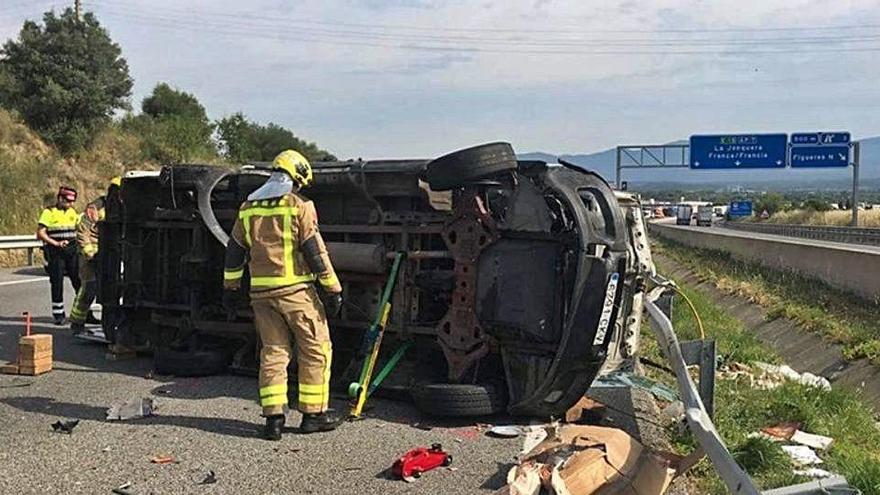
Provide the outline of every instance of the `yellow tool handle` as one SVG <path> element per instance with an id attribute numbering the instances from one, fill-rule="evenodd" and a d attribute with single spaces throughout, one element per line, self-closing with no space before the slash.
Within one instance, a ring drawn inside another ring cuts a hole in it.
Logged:
<path id="1" fill-rule="evenodd" d="M 387 302 L 383 309 L 382 317 L 380 319 L 380 326 L 378 334 L 373 346 L 367 366 L 367 370 L 364 381 L 361 385 L 357 401 L 351 412 L 352 417 L 359 417 L 361 413 L 366 400 L 368 391 L 374 368 L 378 355 L 385 328 L 391 311 L 391 304 Z"/>

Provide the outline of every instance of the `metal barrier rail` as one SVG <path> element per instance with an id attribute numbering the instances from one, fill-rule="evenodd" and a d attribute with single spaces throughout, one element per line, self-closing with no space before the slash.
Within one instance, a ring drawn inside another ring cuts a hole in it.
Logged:
<path id="1" fill-rule="evenodd" d="M 32 266 L 34 263 L 34 250 L 42 247 L 42 242 L 36 239 L 36 235 L 12 235 L 10 236 L 0 236 L 0 250 L 4 250 L 23 249 L 27 250 L 27 260 L 28 266 Z"/>
<path id="2" fill-rule="evenodd" d="M 658 301 L 671 287 L 670 282 L 658 276 L 652 280 L 657 286 L 648 293 L 644 305 L 661 348 L 674 373 L 685 410 L 685 419 L 700 448 L 694 453 L 706 455 L 731 494 L 738 495 L 758 495 L 762 494 L 754 482 L 733 458 L 716 429 L 695 384 L 688 371 L 683 352 L 669 317 L 657 306 Z M 844 477 L 838 476 L 830 479 L 783 487 L 763 492 L 763 495 L 826 495 L 832 493 L 859 494 L 859 491 L 850 487 Z"/>
<path id="3" fill-rule="evenodd" d="M 737 230 L 746 231 L 802 238 L 845 243 L 880 246 L 880 229 L 872 228 L 850 227 L 814 226 L 791 224 L 774 224 L 731 221 L 724 223 L 722 227 Z"/>

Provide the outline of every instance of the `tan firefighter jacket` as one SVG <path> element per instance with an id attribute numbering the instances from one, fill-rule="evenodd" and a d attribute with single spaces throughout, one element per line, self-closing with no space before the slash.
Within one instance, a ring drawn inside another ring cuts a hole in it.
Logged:
<path id="1" fill-rule="evenodd" d="M 88 204 L 85 212 L 80 215 L 75 228 L 75 235 L 78 251 L 83 258 L 87 260 L 93 259 L 97 254 L 99 247 L 98 222 L 102 221 L 105 216 L 104 199 L 102 197 Z"/>
<path id="2" fill-rule="evenodd" d="M 298 290 L 304 284 L 318 282 L 328 293 L 339 293 L 342 289 L 332 265 L 324 242 L 318 229 L 317 214 L 313 203 L 292 192 L 278 198 L 244 202 L 240 208 L 227 248 L 224 275 L 224 288 L 229 289 L 239 289 L 245 266 L 249 269 L 251 298 L 270 297 L 284 294 Z"/>

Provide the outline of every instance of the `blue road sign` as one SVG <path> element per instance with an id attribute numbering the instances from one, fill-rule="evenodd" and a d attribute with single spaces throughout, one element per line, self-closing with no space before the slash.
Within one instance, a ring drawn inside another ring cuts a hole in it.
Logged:
<path id="1" fill-rule="evenodd" d="M 847 144 L 828 144 L 830 145 L 792 146 L 790 153 L 790 161 L 792 168 L 847 167 L 850 163 L 849 156 L 851 147 Z"/>
<path id="2" fill-rule="evenodd" d="M 784 168 L 786 164 L 787 134 L 752 134 L 750 135 L 695 135 L 690 137 L 690 169 L 742 169 L 765 168 Z"/>
<path id="3" fill-rule="evenodd" d="M 741 217 L 752 216 L 753 212 L 753 206 L 752 201 L 748 200 L 741 200 L 739 201 L 733 201 L 729 204 L 728 213 L 729 217 Z"/>
<path id="4" fill-rule="evenodd" d="M 791 135 L 791 143 L 793 146 L 802 145 L 816 145 L 839 144 L 849 144 L 851 141 L 851 136 L 849 132 L 814 132 L 810 133 L 795 133 Z"/>

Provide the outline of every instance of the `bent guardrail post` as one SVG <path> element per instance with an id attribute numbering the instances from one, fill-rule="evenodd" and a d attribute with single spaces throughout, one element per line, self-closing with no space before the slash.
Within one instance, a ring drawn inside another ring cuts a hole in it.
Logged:
<path id="1" fill-rule="evenodd" d="M 734 460 L 717 431 L 700 398 L 696 387 L 688 373 L 679 343 L 669 319 L 654 302 L 668 289 L 664 286 L 659 286 L 650 292 L 645 302 L 645 307 L 651 319 L 651 325 L 666 356 L 675 374 L 685 410 L 685 416 L 689 427 L 730 492 L 734 494 L 755 495 L 761 493 L 748 475 Z"/>

